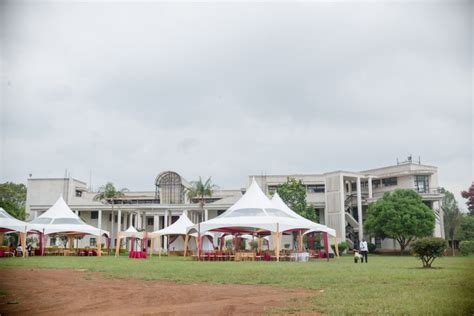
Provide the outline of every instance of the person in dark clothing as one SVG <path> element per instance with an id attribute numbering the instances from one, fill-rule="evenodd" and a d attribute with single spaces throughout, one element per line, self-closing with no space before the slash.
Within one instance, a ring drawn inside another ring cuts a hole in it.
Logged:
<path id="1" fill-rule="evenodd" d="M 31 256 L 32 254 L 32 248 L 31 244 L 28 244 L 26 248 L 28 252 L 28 256 Z"/>

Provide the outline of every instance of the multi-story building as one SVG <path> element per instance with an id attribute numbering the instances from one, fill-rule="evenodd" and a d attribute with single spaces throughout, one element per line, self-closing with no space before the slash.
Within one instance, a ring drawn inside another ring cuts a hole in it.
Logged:
<path id="1" fill-rule="evenodd" d="M 190 201 L 187 197 L 186 191 L 190 184 L 176 172 L 166 171 L 156 176 L 154 191 L 126 192 L 124 196 L 114 201 L 113 210 L 112 205 L 93 200 L 96 193 L 88 189 L 86 183 L 72 178 L 28 178 L 27 209 L 30 220 L 44 212 L 62 195 L 68 205 L 87 223 L 108 231 L 115 237 L 117 230 L 125 230 L 131 225 L 147 231 L 154 231 L 169 226 L 184 212 L 195 223 L 218 216 L 238 200 L 244 194 L 244 189 L 232 190 L 216 190 L 212 197 L 206 198 L 205 209 L 201 211 L 197 200 Z M 336 230 L 338 241 L 347 241 L 352 247 L 362 238 L 368 238 L 363 229 L 363 222 L 367 215 L 367 208 L 369 203 L 381 197 L 385 192 L 400 188 L 414 189 L 421 195 L 424 202 L 432 209 L 436 216 L 435 236 L 445 237 L 441 207 L 442 195 L 438 188 L 437 167 L 415 163 L 410 160 L 396 165 L 356 172 L 342 171 L 335 171 L 322 174 L 264 175 L 249 176 L 249 183 L 253 176 L 265 192 L 270 195 L 275 191 L 278 185 L 286 182 L 289 177 L 302 181 L 307 191 L 307 200 L 319 215 L 320 222 Z M 373 239 L 379 249 L 397 249 L 398 245 L 394 240 L 387 239 L 383 240 Z M 82 246 L 96 244 L 95 236 L 84 238 L 81 242 Z"/>

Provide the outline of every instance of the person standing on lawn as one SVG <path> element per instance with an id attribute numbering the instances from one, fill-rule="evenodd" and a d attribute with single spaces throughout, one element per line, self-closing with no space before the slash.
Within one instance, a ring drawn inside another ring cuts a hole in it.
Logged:
<path id="1" fill-rule="evenodd" d="M 365 239 L 363 239 L 360 243 L 359 247 L 361 255 L 362 255 L 361 262 L 364 262 L 364 258 L 366 263 L 368 262 L 368 247 L 367 243 Z"/>

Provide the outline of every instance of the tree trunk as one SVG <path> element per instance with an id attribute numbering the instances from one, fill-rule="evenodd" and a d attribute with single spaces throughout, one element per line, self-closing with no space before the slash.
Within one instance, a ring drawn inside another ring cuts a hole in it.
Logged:
<path id="1" fill-rule="evenodd" d="M 451 239 L 452 256 L 454 257 L 455 256 L 454 243 L 454 234 Z"/>
<path id="2" fill-rule="evenodd" d="M 401 250 L 400 251 L 400 256 L 402 256 L 404 252 L 406 245 L 403 243 L 399 243 L 400 245 Z"/>

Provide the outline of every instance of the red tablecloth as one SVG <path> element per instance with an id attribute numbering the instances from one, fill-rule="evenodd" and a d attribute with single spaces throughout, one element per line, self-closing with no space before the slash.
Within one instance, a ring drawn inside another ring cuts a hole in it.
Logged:
<path id="1" fill-rule="evenodd" d="M 145 252 L 139 251 L 130 251 L 129 254 L 129 258 L 141 258 L 146 259 L 147 257 Z"/>

